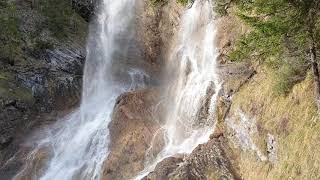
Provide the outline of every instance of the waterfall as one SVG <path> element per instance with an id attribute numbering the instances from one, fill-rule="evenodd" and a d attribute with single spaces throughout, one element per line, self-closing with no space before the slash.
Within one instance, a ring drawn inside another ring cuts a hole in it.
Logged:
<path id="1" fill-rule="evenodd" d="M 143 58 L 144 53 L 138 42 L 136 28 L 137 20 L 136 16 L 140 6 L 137 0 L 102 0 L 99 7 L 99 13 L 90 26 L 90 33 L 87 46 L 87 56 L 84 73 L 82 98 L 80 107 L 66 117 L 59 120 L 54 124 L 41 131 L 41 135 L 28 153 L 26 161 L 21 171 L 13 179 L 68 180 L 74 179 L 81 180 L 96 180 L 100 179 L 103 163 L 108 155 L 109 133 L 108 126 L 116 99 L 121 93 L 145 87 L 150 79 L 148 74 L 137 65 Z M 167 110 L 161 130 L 164 135 L 165 144 L 162 150 L 154 157 L 146 157 L 145 168 L 134 179 L 141 179 L 155 168 L 156 164 L 168 157 L 178 154 L 188 154 L 200 144 L 207 142 L 215 126 L 215 110 L 216 102 L 221 85 L 216 69 L 216 60 L 218 53 L 215 47 L 215 24 L 213 16 L 211 0 L 197 0 L 190 9 L 186 10 L 183 16 L 179 33 L 172 49 L 166 61 L 169 74 L 169 83 L 165 85 L 163 95 Z"/>
<path id="2" fill-rule="evenodd" d="M 178 154 L 191 153 L 194 148 L 198 145 L 207 142 L 214 129 L 215 104 L 221 85 L 219 78 L 216 71 L 216 60 L 218 53 L 215 47 L 215 27 L 213 13 L 212 2 L 208 0 L 197 0 L 190 9 L 187 10 L 183 16 L 178 38 L 170 55 L 168 61 L 168 66 L 176 72 L 172 79 L 166 94 L 169 98 L 168 111 L 165 123 L 163 127 L 166 143 L 162 151 L 155 157 L 150 159 L 146 157 L 147 161 L 145 165 L 145 169 L 136 176 L 135 179 L 140 179 L 152 171 L 159 162 L 168 157 Z"/>
<path id="3" fill-rule="evenodd" d="M 128 65 L 133 59 L 141 59 L 141 53 L 134 39 L 136 35 L 135 28 L 135 12 L 138 8 L 135 0 L 103 0 L 100 4 L 100 12 L 90 28 L 90 33 L 87 46 L 87 56 L 84 73 L 83 92 L 81 104 L 79 108 L 69 115 L 43 131 L 44 135 L 37 142 L 34 148 L 29 154 L 22 170 L 13 179 L 67 180 L 72 179 L 79 179 L 91 180 L 100 179 L 102 165 L 108 154 L 109 133 L 108 124 L 111 120 L 111 115 L 116 99 L 121 93 L 138 88 L 144 87 L 149 76 L 142 70 Z"/>

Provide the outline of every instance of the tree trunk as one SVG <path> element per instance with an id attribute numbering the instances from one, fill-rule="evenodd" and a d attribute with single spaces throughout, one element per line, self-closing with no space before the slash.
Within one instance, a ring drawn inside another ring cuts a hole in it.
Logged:
<path id="1" fill-rule="evenodd" d="M 312 71 L 314 78 L 314 82 L 315 98 L 319 113 L 320 111 L 320 78 L 318 64 L 317 62 L 316 49 L 314 41 L 312 39 L 312 43 L 311 41 L 309 49 L 310 51 L 310 59 L 312 67 Z"/>
<path id="2" fill-rule="evenodd" d="M 318 110 L 319 115 L 320 113 L 320 80 L 318 64 L 317 59 L 316 50 L 315 33 L 314 33 L 316 26 L 316 19 L 317 11 L 320 5 L 319 0 L 314 0 L 312 5 L 309 10 L 307 22 L 308 22 L 308 31 L 310 40 L 309 43 L 309 53 L 312 69 L 314 80 L 315 99 Z"/>

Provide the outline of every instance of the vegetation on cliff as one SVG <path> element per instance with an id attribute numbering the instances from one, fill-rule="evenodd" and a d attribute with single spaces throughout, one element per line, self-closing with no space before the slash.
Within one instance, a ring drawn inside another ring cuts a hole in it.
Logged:
<path id="1" fill-rule="evenodd" d="M 19 29 L 19 23 L 20 19 L 17 16 L 16 12 L 16 8 L 14 4 L 6 1 L 1 0 L 0 3 L 0 20 L 1 24 L 0 29 L 0 42 L 1 40 L 0 49 L 0 60 L 4 61 L 10 64 L 14 64 L 14 59 L 21 53 L 21 49 L 19 48 L 21 44 L 21 35 Z"/>
<path id="2" fill-rule="evenodd" d="M 162 5 L 168 3 L 168 0 L 150 0 L 150 2 L 154 5 Z M 176 0 L 176 2 L 177 2 L 183 6 L 187 6 L 187 5 L 189 2 L 189 0 Z"/>
<path id="3" fill-rule="evenodd" d="M 46 37 L 41 39 L 40 36 L 42 32 L 47 31 L 51 33 L 53 37 L 62 40 L 71 35 L 86 37 L 86 26 L 83 21 L 73 8 L 70 2 L 61 0 L 45 0 L 41 1 L 35 0 L 31 1 L 31 7 L 34 13 L 39 13 L 36 15 L 25 14 L 26 9 L 20 9 L 27 7 L 19 7 L 24 6 L 24 0 L 21 5 L 17 8 L 17 2 L 14 1 L 0 0 L 0 20 L 2 24 L 0 28 L 0 62 L 7 63 L 14 65 L 17 59 L 23 59 L 23 49 L 25 49 L 26 43 L 30 43 L 27 48 L 32 47 L 36 54 L 41 52 L 44 50 L 53 48 L 54 44 L 50 38 Z M 37 23 L 37 27 L 32 27 L 34 24 L 26 24 L 24 16 L 29 16 L 30 22 Z"/>
<path id="4" fill-rule="evenodd" d="M 320 3 L 316 0 L 214 0 L 214 9 L 220 16 L 227 15 L 228 8 L 232 8 L 232 13 L 236 13 L 238 18 L 248 25 L 250 30 L 237 41 L 233 50 L 228 56 L 232 61 L 250 62 L 259 65 L 251 75 L 237 88 L 230 88 L 233 94 L 231 105 L 227 112 L 232 119 L 240 109 L 250 118 L 254 119 L 257 126 L 257 131 L 252 138 L 258 149 L 267 157 L 269 153 L 267 146 L 269 133 L 276 137 L 277 162 L 261 161 L 254 152 L 242 152 L 237 155 L 241 175 L 243 179 L 319 179 L 320 151 L 319 147 L 320 127 L 316 104 L 313 95 L 315 91 L 318 99 L 320 95 L 320 89 L 318 67 L 316 58 L 320 43 Z M 74 69 L 66 63 L 67 70 L 60 67 L 64 62 L 60 61 L 59 56 L 54 57 L 54 71 L 49 80 L 47 72 L 51 70 L 47 65 L 50 58 L 41 61 L 42 56 L 48 50 L 54 50 L 58 43 L 87 33 L 83 29 L 83 19 L 72 9 L 70 1 L 56 0 L 38 0 L 26 1 L 32 4 L 32 10 L 41 16 L 35 32 L 26 32 L 21 30 L 23 25 L 22 19 L 14 2 L 0 0 L 0 20 L 4 25 L 0 27 L 0 61 L 0 106 L 2 101 L 3 107 L 7 108 L 10 116 L 16 113 L 10 109 L 20 109 L 18 100 L 32 104 L 36 101 L 34 94 L 45 86 L 62 86 L 57 79 L 68 79 L 60 81 L 69 83 L 69 76 L 62 76 L 60 70 L 74 73 Z M 226 148 L 220 142 L 198 147 L 194 154 L 198 154 L 202 163 L 203 157 L 215 157 L 214 151 L 222 149 L 224 154 Z M 116 147 L 112 158 L 117 157 L 121 162 L 114 161 L 112 166 L 105 168 L 105 174 L 119 177 L 114 168 L 122 163 L 127 164 L 128 157 Z M 137 129 L 135 134 L 132 134 L 134 127 L 145 128 L 142 126 L 128 127 L 126 117 L 122 117 L 123 127 L 127 127 L 128 132 L 121 131 L 121 136 L 126 137 L 126 143 L 136 145 L 134 140 L 141 135 Z M 142 147 L 135 147 L 132 156 L 142 156 L 135 159 L 138 163 L 133 170 L 142 169 L 142 162 L 139 161 L 143 156 L 148 143 L 144 143 Z M 3 129 L 13 129 L 18 125 L 23 125 L 27 119 L 23 119 L 22 115 L 13 117 L 20 120 L 8 128 L 2 125 Z M 161 6 L 168 2 L 168 0 L 148 0 L 154 5 Z M 21 59 L 31 62 L 26 66 L 16 66 L 16 59 Z M 17 77 L 31 83 L 30 88 L 17 82 Z M 231 138 L 224 132 L 213 138 L 218 139 Z M 175 0 L 185 7 L 190 2 L 187 0 Z M 204 167 L 191 164 L 190 167 L 207 171 Z M 240 28 L 233 22 L 222 22 L 233 24 L 233 32 Z M 14 72 L 1 67 L 2 63 L 7 67 L 13 66 Z M 126 103 L 136 108 L 134 100 L 126 101 Z M 116 123 L 111 129 L 116 132 L 120 125 Z M 12 138 L 8 139 L 1 143 L 7 145 Z M 226 46 L 233 46 L 233 42 L 226 42 Z M 141 140 L 148 140 L 153 136 L 149 135 Z M 118 143 L 120 149 L 128 146 Z M 63 101 L 71 98 L 63 95 Z M 209 162 L 221 162 L 221 160 L 209 160 Z M 147 118 L 137 119 L 143 123 Z M 241 83 L 239 78 L 235 78 L 236 83 Z M 32 58 L 28 57 L 30 52 L 27 50 L 31 50 Z M 185 172 L 189 172 L 189 163 L 187 167 Z M 38 100 L 45 98 L 37 95 Z M 63 94 L 66 90 L 57 90 Z M 113 131 L 111 137 L 117 135 Z M 4 133 L 0 131 L 0 138 Z M 0 161 L 5 158 L 0 156 Z M 15 136 L 14 132 L 9 136 Z M 143 94 L 142 98 L 148 97 Z M 21 113 L 26 114 L 24 109 Z M 68 57 L 63 55 L 62 59 Z M 0 115 L 5 113 L 0 111 Z M 222 118 L 226 118 L 224 113 Z M 231 7 L 232 2 L 235 6 Z"/>
<path id="5" fill-rule="evenodd" d="M 320 158 L 318 150 L 320 132 L 319 119 L 317 108 L 319 93 L 317 55 L 319 51 L 320 37 L 319 1 L 309 0 L 302 1 L 290 0 L 259 0 L 255 1 L 245 0 L 236 0 L 229 10 L 230 16 L 236 14 L 237 18 L 249 27 L 249 31 L 237 40 L 233 49 L 227 56 L 236 63 L 243 62 L 249 62 L 254 65 L 257 73 L 234 94 L 228 118 L 240 122 L 239 111 L 244 113 L 248 121 L 252 121 L 256 126 L 257 132 L 249 135 L 255 147 L 252 151 L 240 150 L 238 161 L 242 178 L 247 179 L 319 179 L 319 166 Z M 268 148 L 270 135 L 274 136 L 276 143 L 274 148 L 277 160 L 271 161 L 269 156 L 271 153 Z M 258 157 L 260 152 L 265 158 Z"/>
<path id="6" fill-rule="evenodd" d="M 37 8 L 47 18 L 43 25 L 43 26 L 48 28 L 53 32 L 56 37 L 61 38 L 66 37 L 68 33 L 80 33 L 80 28 L 77 27 L 82 25 L 80 21 L 79 23 L 79 16 L 72 7 L 70 2 L 68 1 L 58 0 L 41 0 L 36 6 Z"/>
<path id="7" fill-rule="evenodd" d="M 70 42 L 74 42 L 79 45 L 84 44 L 87 31 L 87 25 L 81 17 L 73 10 L 70 2 L 61 0 L 46 0 L 40 1 L 36 0 L 30 1 L 29 0 L 17 1 L 0 0 L 0 20 L 2 24 L 0 27 L 0 74 L 7 74 L 7 77 L 12 77 L 11 79 L 5 78 L 0 79 L 3 82 L 0 87 L 3 93 L 0 93 L 0 101 L 5 95 L 13 95 L 9 92 L 16 89 L 11 87 L 23 86 L 33 93 L 34 97 L 39 92 L 44 94 L 43 87 L 45 83 L 48 88 L 56 86 L 50 82 L 46 82 L 45 77 L 50 75 L 43 73 L 54 67 L 50 66 L 51 58 L 56 58 L 60 55 L 53 50 L 64 45 L 63 49 L 69 49 L 65 46 L 73 46 Z M 5 98 L 16 99 L 17 96 L 5 96 Z M 68 67 L 61 62 L 60 66 Z M 4 84 L 12 84 L 10 88 Z M 71 67 L 72 62 L 67 62 Z M 58 71 L 55 68 L 54 73 Z"/>
<path id="8" fill-rule="evenodd" d="M 257 1 L 237 0 L 237 11 L 238 17 L 251 27 L 251 32 L 243 36 L 238 42 L 234 51 L 230 55 L 230 59 L 235 61 L 244 60 L 252 60 L 267 64 L 272 68 L 277 76 L 276 81 L 275 89 L 279 94 L 284 93 L 288 93 L 296 83 L 300 82 L 305 78 L 307 73 L 310 68 L 312 69 L 315 85 L 316 102 L 320 109 L 320 85 L 317 58 L 317 53 L 320 41 L 319 37 L 320 31 L 320 2 L 316 0 L 299 1 L 297 0 L 276 0 L 272 1 L 262 0 Z"/>
<path id="9" fill-rule="evenodd" d="M 57 0 L 22 0 L 16 1 L 4 0 L 0 0 L 0 96 L 0 166 L 17 151 L 17 146 L 14 142 L 22 128 L 29 132 L 35 125 L 39 125 L 46 118 L 36 118 L 40 114 L 53 112 L 60 107 L 65 108 L 74 104 L 79 100 L 81 83 L 81 75 L 84 61 L 85 45 L 88 23 L 72 9 L 71 1 Z M 0 167 L 0 174 L 6 177 Z"/>

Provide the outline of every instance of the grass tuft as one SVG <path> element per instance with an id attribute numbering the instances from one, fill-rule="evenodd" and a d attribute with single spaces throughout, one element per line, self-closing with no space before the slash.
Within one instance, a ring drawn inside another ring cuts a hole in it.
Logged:
<path id="1" fill-rule="evenodd" d="M 241 171 L 244 179 L 320 179 L 320 150 L 319 146 L 320 130 L 320 125 L 313 94 L 313 81 L 312 77 L 309 73 L 305 80 L 293 86 L 292 91 L 286 95 L 278 95 L 273 92 L 274 87 L 276 83 L 272 74 L 268 69 L 262 67 L 257 75 L 237 93 L 233 99 L 233 104 L 231 108 L 231 112 L 235 112 L 239 108 L 254 117 L 259 125 L 266 131 L 253 138 L 263 153 L 265 146 L 263 143 L 259 145 L 260 142 L 265 142 L 267 132 L 275 135 L 277 141 L 278 163 L 274 165 L 264 162 L 258 161 L 254 156 L 245 153 L 240 155 L 240 165 Z"/>

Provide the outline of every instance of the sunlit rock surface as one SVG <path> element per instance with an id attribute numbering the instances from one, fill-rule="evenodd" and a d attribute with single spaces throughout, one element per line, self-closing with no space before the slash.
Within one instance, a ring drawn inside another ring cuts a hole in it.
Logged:
<path id="1" fill-rule="evenodd" d="M 106 180 L 110 179 L 130 179 L 137 173 L 142 170 L 144 166 L 145 156 L 148 150 L 156 132 L 162 127 L 160 126 L 161 120 L 160 107 L 158 105 L 159 92 L 155 89 L 150 89 L 146 90 L 142 90 L 123 94 L 118 97 L 114 110 L 111 123 L 109 124 L 110 134 L 110 153 L 104 164 L 103 177 L 101 178 Z M 157 143 L 152 149 L 153 153 L 157 153 L 163 145 L 163 136 L 158 136 Z"/>

